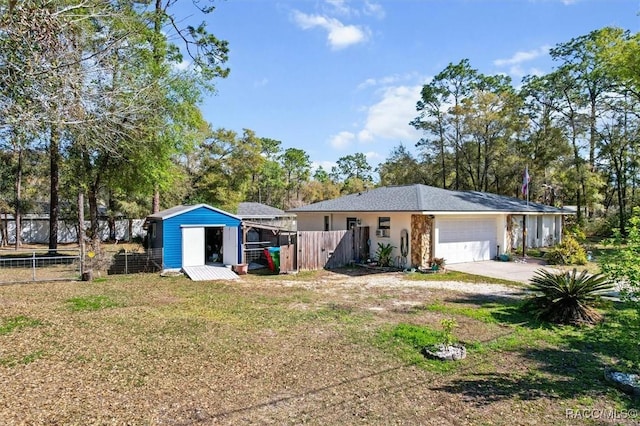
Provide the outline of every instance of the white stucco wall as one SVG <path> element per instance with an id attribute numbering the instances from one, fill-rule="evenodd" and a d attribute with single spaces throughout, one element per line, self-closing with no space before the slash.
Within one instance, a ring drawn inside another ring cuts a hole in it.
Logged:
<path id="1" fill-rule="evenodd" d="M 532 248 L 547 247 L 552 246 L 560 242 L 562 233 L 562 216 L 558 215 L 527 215 L 526 220 L 527 230 L 526 235 L 527 247 Z M 522 247 L 522 227 L 523 217 L 520 215 L 513 216 L 514 224 L 512 231 L 512 249 L 518 247 Z"/>
<path id="2" fill-rule="evenodd" d="M 49 235 L 49 220 L 40 218 L 34 219 L 26 217 L 22 219 L 21 239 L 25 243 L 40 244 L 44 244 L 48 243 Z M 58 221 L 58 242 L 63 244 L 77 242 L 77 229 L 75 224 L 70 222 Z M 116 220 L 116 239 L 125 241 L 128 237 L 128 220 Z M 134 219 L 132 231 L 133 237 L 142 237 L 147 233 L 142 228 L 144 219 Z M 8 244 L 15 244 L 15 221 L 11 219 L 7 221 Z M 100 219 L 99 224 L 99 228 L 101 239 L 105 240 L 109 238 L 108 222 Z M 84 227 L 88 228 L 90 224 L 87 220 Z"/>

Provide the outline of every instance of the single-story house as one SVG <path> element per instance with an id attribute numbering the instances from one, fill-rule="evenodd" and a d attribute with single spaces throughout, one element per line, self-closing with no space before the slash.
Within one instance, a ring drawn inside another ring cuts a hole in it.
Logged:
<path id="1" fill-rule="evenodd" d="M 173 269 L 217 263 L 229 265 L 237 265 L 242 263 L 242 234 L 241 219 L 232 214 L 205 204 L 187 206 L 181 205 L 148 216 L 146 223 L 148 239 L 147 246 L 148 250 L 157 250 L 161 251 L 162 264 L 164 269 Z"/>
<path id="2" fill-rule="evenodd" d="M 393 257 L 402 260 L 402 264 L 427 268 L 433 258 L 443 258 L 449 264 L 473 261 L 489 260 L 521 246 L 526 237 L 526 247 L 540 247 L 553 245 L 561 240 L 564 215 L 572 213 L 563 209 L 490 193 L 470 191 L 454 191 L 418 184 L 413 185 L 382 187 L 289 210 L 297 215 L 298 231 L 316 231 L 347 230 L 353 227 L 370 227 L 370 257 L 374 258 L 379 243 L 394 245 Z"/>

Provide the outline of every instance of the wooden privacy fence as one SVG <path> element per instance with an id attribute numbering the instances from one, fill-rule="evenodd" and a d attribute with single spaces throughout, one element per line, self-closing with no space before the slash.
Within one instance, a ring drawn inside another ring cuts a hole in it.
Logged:
<path id="1" fill-rule="evenodd" d="M 366 260 L 369 256 L 369 227 L 355 227 L 350 230 L 334 231 L 299 231 L 297 237 L 298 258 L 298 270 L 335 269 L 352 263 Z"/>

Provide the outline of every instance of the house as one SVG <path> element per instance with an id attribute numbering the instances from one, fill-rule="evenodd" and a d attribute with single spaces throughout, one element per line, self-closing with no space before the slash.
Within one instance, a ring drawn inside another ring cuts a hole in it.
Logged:
<path id="1" fill-rule="evenodd" d="M 488 260 L 521 246 L 524 238 L 528 247 L 540 247 L 552 245 L 560 241 L 562 235 L 563 215 L 572 213 L 562 209 L 495 194 L 471 191 L 454 191 L 418 184 L 413 185 L 382 187 L 293 209 L 290 212 L 297 214 L 298 231 L 321 231 L 346 230 L 356 227 L 367 227 L 371 229 L 369 236 L 369 256 L 374 259 L 378 243 L 394 245 L 393 257 L 399 265 L 427 267 L 432 258 L 444 258 L 447 263 L 455 263 Z"/>
<path id="2" fill-rule="evenodd" d="M 187 206 L 181 205 L 148 216 L 146 222 L 148 239 L 147 248 L 153 251 L 158 251 L 164 269 L 182 269 L 186 267 L 199 266 L 216 263 L 230 265 L 237 265 L 241 263 L 242 255 L 242 239 L 241 218 L 205 204 Z"/>

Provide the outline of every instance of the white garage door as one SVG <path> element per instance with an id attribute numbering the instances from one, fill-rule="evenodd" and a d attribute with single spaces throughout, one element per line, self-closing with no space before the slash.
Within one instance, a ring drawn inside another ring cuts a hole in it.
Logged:
<path id="1" fill-rule="evenodd" d="M 435 257 L 441 257 L 449 264 L 485 260 L 490 260 L 496 249 L 496 219 L 437 219 L 438 235 L 435 250 Z"/>
<path id="2" fill-rule="evenodd" d="M 184 267 L 205 265 L 205 234 L 204 227 L 184 227 L 182 230 L 182 266 Z"/>

